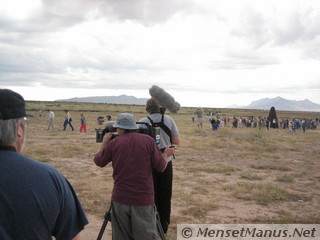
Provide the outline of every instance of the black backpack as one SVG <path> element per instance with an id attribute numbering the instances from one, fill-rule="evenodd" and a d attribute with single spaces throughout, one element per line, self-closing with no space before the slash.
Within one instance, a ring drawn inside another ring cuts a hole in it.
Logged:
<path id="1" fill-rule="evenodd" d="M 170 142 L 172 145 L 172 140 L 171 131 L 164 123 L 164 115 L 162 114 L 161 122 L 153 122 L 149 116 L 147 117 L 149 120 L 153 128 L 154 127 L 160 127 L 170 138 Z"/>

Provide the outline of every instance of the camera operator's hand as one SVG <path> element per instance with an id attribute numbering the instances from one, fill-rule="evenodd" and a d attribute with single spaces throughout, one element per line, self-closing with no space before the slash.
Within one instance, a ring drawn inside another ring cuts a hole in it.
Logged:
<path id="1" fill-rule="evenodd" d="M 167 158 L 171 156 L 174 156 L 174 152 L 176 149 L 176 147 L 174 146 L 169 146 L 165 149 L 164 153 L 164 157 Z"/>
<path id="2" fill-rule="evenodd" d="M 111 139 L 113 134 L 112 132 L 109 132 L 105 134 L 102 141 L 101 150 L 103 150 L 107 145 Z"/>

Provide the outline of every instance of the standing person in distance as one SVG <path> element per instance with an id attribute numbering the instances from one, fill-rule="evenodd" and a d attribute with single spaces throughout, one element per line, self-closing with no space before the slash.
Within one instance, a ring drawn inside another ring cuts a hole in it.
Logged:
<path id="1" fill-rule="evenodd" d="M 42 118 L 42 109 L 39 109 L 38 112 L 38 119 L 41 120 Z"/>
<path id="2" fill-rule="evenodd" d="M 203 113 L 204 113 L 202 108 L 200 106 L 195 112 L 195 113 L 197 116 L 197 123 L 198 129 L 201 129 L 202 131 L 203 125 Z"/>
<path id="3" fill-rule="evenodd" d="M 66 128 L 69 123 L 69 125 L 72 131 L 74 131 L 74 128 L 72 124 L 72 118 L 70 112 L 67 110 L 65 110 L 65 120 L 63 126 L 63 128 L 64 126 L 63 131 L 66 131 Z"/>
<path id="4" fill-rule="evenodd" d="M 158 125 L 160 128 L 160 143 L 158 146 L 161 151 L 164 151 L 168 146 L 180 144 L 180 135 L 176 124 L 174 120 L 169 116 L 164 113 L 160 113 L 163 109 L 158 102 L 152 98 L 149 98 L 146 103 L 146 110 L 150 115 L 147 117 L 140 119 L 139 123 L 140 122 L 148 123 Z M 165 233 L 167 233 L 170 222 L 171 208 L 172 186 L 173 175 L 172 162 L 172 156 L 166 159 L 168 163 L 166 168 L 163 172 L 159 173 L 154 173 L 154 179 L 155 201 L 159 214 L 162 227 Z M 146 126 L 141 125 L 142 128 Z"/>
<path id="5" fill-rule="evenodd" d="M 137 133 L 138 126 L 133 115 L 128 113 L 121 113 L 118 117 L 113 127 L 117 129 L 119 136 L 112 139 L 113 132 L 106 133 L 103 139 L 100 150 L 94 157 L 94 161 L 97 166 L 103 167 L 112 162 L 114 185 L 112 195 L 112 240 L 127 240 L 131 239 L 138 240 L 156 240 L 158 236 L 156 225 L 156 215 L 154 205 L 154 194 L 152 176 L 153 170 L 161 172 L 165 169 L 167 164 L 166 158 L 173 155 L 174 148 L 167 148 L 162 155 L 153 138 L 145 134 Z"/>
<path id="6" fill-rule="evenodd" d="M 68 180 L 54 168 L 46 164 L 29 159 L 21 154 L 26 140 L 27 115 L 25 109 L 25 101 L 21 95 L 8 89 L 0 89 L 0 180 L 1 184 L 0 191 L 0 239 L 11 240 L 33 240 L 37 239 L 46 240 L 51 240 L 53 235 L 58 240 L 72 239 L 76 240 L 80 239 L 80 232 L 88 222 L 77 196 Z"/>
<path id="7" fill-rule="evenodd" d="M 54 128 L 54 123 L 53 125 L 54 119 L 55 116 L 53 111 L 49 109 L 48 112 L 48 129 L 46 130 L 53 130 Z"/>
<path id="8" fill-rule="evenodd" d="M 87 121 L 83 113 L 80 113 L 80 130 L 79 128 L 80 134 L 83 130 L 85 134 L 86 132 L 87 134 Z"/>

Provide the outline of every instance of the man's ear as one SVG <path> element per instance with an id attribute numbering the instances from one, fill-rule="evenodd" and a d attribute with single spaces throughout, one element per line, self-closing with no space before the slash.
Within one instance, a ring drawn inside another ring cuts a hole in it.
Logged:
<path id="1" fill-rule="evenodd" d="M 25 127 L 22 126 L 21 121 L 18 122 L 17 132 L 17 136 L 16 147 L 18 152 L 21 152 L 23 150 L 25 142 Z"/>
<path id="2" fill-rule="evenodd" d="M 17 126 L 16 141 L 11 145 L 15 148 L 17 152 L 21 152 L 23 148 L 24 142 L 24 134 L 25 134 L 22 125 L 21 127 L 21 123 L 22 122 L 18 121 Z"/>
<path id="3" fill-rule="evenodd" d="M 21 125 L 21 121 L 18 122 L 17 131 L 17 137 L 20 138 L 18 139 L 23 138 L 24 134 L 24 131 L 22 126 Z"/>

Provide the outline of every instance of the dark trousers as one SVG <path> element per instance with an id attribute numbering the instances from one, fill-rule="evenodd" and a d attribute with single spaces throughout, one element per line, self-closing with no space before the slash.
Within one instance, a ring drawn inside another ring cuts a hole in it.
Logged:
<path id="1" fill-rule="evenodd" d="M 63 125 L 64 129 L 62 130 L 66 130 L 67 125 L 69 124 L 70 128 L 71 126 L 72 131 L 74 131 L 74 127 L 72 125 L 71 121 L 65 120 Z"/>
<path id="2" fill-rule="evenodd" d="M 155 204 L 157 208 L 160 218 L 160 220 L 164 233 L 167 233 L 170 220 L 171 208 L 172 186 L 173 173 L 172 168 L 172 161 L 169 161 L 166 168 L 162 173 L 154 173 L 154 182 L 155 200 Z"/>

